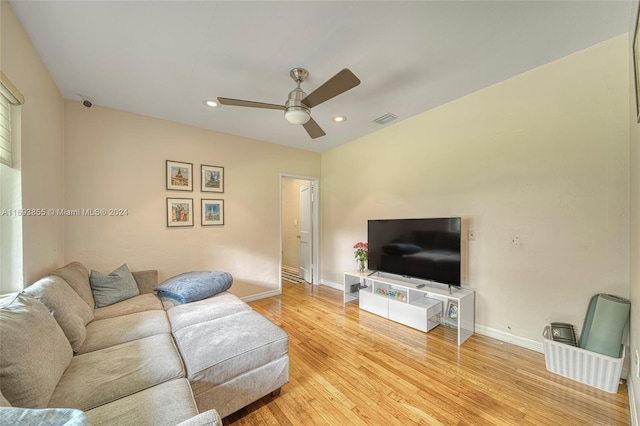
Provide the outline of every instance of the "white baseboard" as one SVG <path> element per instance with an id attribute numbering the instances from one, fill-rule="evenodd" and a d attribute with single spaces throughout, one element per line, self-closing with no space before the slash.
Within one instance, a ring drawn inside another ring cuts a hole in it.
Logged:
<path id="1" fill-rule="evenodd" d="M 327 280 L 321 279 L 320 282 L 320 284 L 336 289 L 342 291 L 344 291 L 344 285 L 333 282 Z"/>
<path id="2" fill-rule="evenodd" d="M 281 295 L 281 290 L 277 289 L 278 290 L 274 290 L 266 292 L 248 296 L 242 297 L 241 298 L 242 301 L 247 302 L 253 301 L 269 297 Z"/>
<path id="3" fill-rule="evenodd" d="M 518 336 L 488 327 L 482 325 L 476 324 L 475 329 L 476 333 L 518 346 L 541 353 L 543 353 L 543 343 Z"/>

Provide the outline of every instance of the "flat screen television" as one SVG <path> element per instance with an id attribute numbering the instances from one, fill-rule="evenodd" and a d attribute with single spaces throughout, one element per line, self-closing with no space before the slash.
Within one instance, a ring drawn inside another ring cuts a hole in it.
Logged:
<path id="1" fill-rule="evenodd" d="M 451 218 L 394 219 L 386 220 L 368 220 L 368 266 L 369 270 L 428 280 L 453 286 L 461 286 L 461 217 Z"/>

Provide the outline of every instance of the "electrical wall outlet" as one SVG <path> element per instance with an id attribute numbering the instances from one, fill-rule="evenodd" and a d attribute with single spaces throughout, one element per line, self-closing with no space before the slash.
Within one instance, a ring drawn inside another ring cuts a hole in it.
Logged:
<path id="1" fill-rule="evenodd" d="M 520 244 L 520 238 L 516 236 L 515 235 L 512 239 L 512 244 L 515 246 L 519 246 Z"/>
<path id="2" fill-rule="evenodd" d="M 468 233 L 468 240 L 470 241 L 474 241 L 475 239 L 475 232 L 473 230 L 469 230 Z"/>

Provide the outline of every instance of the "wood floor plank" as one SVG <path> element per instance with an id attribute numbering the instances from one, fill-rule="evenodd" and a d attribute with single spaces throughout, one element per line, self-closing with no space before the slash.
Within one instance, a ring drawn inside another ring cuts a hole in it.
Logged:
<path id="1" fill-rule="evenodd" d="M 223 419 L 224 425 L 458 425 L 630 425 L 627 387 L 622 383 L 617 394 L 611 394 L 548 372 L 542 354 L 476 334 L 459 347 L 456 342 L 456 330 L 440 325 L 427 334 L 360 310 L 356 303 L 342 304 L 342 292 L 326 287 L 307 284 L 293 284 L 283 281 L 283 295 L 254 301 L 250 305 L 285 330 L 290 335 L 290 381 L 276 397 L 267 396 Z"/>

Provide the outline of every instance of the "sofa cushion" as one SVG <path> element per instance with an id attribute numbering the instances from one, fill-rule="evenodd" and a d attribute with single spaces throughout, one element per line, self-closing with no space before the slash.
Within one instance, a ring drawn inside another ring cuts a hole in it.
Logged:
<path id="1" fill-rule="evenodd" d="M 198 411 L 188 381 L 183 378 L 172 380 L 87 411 L 88 418 L 95 424 L 150 426 L 163 425 L 174 425 L 197 415 Z"/>
<path id="2" fill-rule="evenodd" d="M 173 333 L 185 327 L 220 318 L 240 312 L 253 310 L 252 308 L 235 295 L 227 292 L 224 292 L 212 297 L 199 301 L 187 304 L 180 304 L 168 309 L 167 313 Z"/>
<path id="3" fill-rule="evenodd" d="M 215 409 L 210 409 L 180 423 L 175 426 L 222 426 L 223 423 L 219 415 Z"/>
<path id="4" fill-rule="evenodd" d="M 5 398 L 14 406 L 29 408 L 46 408 L 56 386 L 71 361 L 73 354 L 70 344 L 61 328 L 43 304 L 31 296 L 23 293 L 3 298 L 0 303 L 0 389 Z"/>
<path id="5" fill-rule="evenodd" d="M 49 407 L 67 407 L 88 410 L 176 378 L 184 377 L 184 369 L 170 334 L 162 334 L 144 338 L 85 354 L 74 356 L 71 363 L 62 376 L 49 401 Z"/>
<path id="6" fill-rule="evenodd" d="M 131 271 L 132 274 L 135 280 L 140 292 L 140 294 L 153 293 L 153 289 L 157 286 L 158 282 L 158 270 L 144 270 L 142 271 Z"/>
<path id="7" fill-rule="evenodd" d="M 95 302 L 95 307 L 99 308 L 111 305 L 118 302 L 134 297 L 140 294 L 137 284 L 133 276 L 125 263 L 112 272 L 106 275 L 98 271 L 92 270 L 90 276 L 90 284 Z"/>
<path id="8" fill-rule="evenodd" d="M 11 406 L 11 405 L 7 399 L 4 396 L 0 391 L 0 407 L 6 407 Z"/>
<path id="9" fill-rule="evenodd" d="M 91 422 L 87 418 L 85 413 L 79 410 L 66 408 L 32 409 L 13 407 L 8 407 L 4 408 L 0 408 L 0 420 L 2 420 L 3 424 L 15 426 L 53 425 L 58 426 L 92 426 Z"/>
<path id="10" fill-rule="evenodd" d="M 72 262 L 52 272 L 51 275 L 55 275 L 60 277 L 66 281 L 91 308 L 94 308 L 95 303 L 90 286 L 89 279 L 89 272 L 80 262 Z"/>
<path id="11" fill-rule="evenodd" d="M 93 309 L 88 306 L 81 298 L 63 279 L 58 276 L 51 275 L 40 280 L 25 289 L 25 293 L 32 295 L 44 304 L 54 316 L 70 343 L 74 352 L 77 352 L 82 345 L 86 335 L 86 330 L 85 326 L 93 320 Z"/>
<path id="12" fill-rule="evenodd" d="M 179 303 L 189 303 L 207 298 L 224 291 L 230 288 L 233 282 L 233 278 L 228 272 L 220 271 L 194 271 L 177 275 L 165 281 L 155 288 L 160 298 L 167 297 L 175 300 Z"/>
<path id="13" fill-rule="evenodd" d="M 190 381 L 196 402 L 200 411 L 215 408 L 219 415 L 223 418 L 245 407 L 281 387 L 289 382 L 289 359 L 286 355 L 247 372 L 219 385 L 213 385 L 203 380 Z"/>
<path id="14" fill-rule="evenodd" d="M 187 378 L 191 381 L 203 381 L 212 386 L 220 384 L 274 360 L 287 355 L 288 351 L 288 337 L 287 333 L 260 314 L 252 310 L 242 312 L 183 328 L 174 333 L 177 345 L 184 361 L 187 372 Z"/>
<path id="15" fill-rule="evenodd" d="M 170 333 L 170 326 L 165 312 L 161 310 L 148 311 L 94 321 L 87 326 L 86 331 L 86 338 L 83 345 L 77 353 L 85 353 L 102 349 L 146 337 L 159 334 Z"/>
<path id="16" fill-rule="evenodd" d="M 94 320 L 98 320 L 131 314 L 133 313 L 154 310 L 163 310 L 162 302 L 153 294 L 144 294 L 101 308 L 96 308 L 94 311 Z"/>

